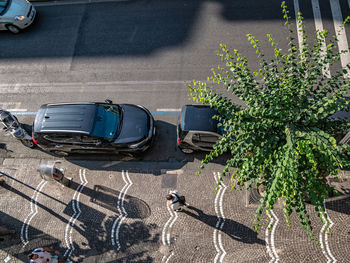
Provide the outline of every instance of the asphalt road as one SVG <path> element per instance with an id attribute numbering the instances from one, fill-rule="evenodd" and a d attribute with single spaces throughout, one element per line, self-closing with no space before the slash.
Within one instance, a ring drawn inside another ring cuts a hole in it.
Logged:
<path id="1" fill-rule="evenodd" d="M 64 252 L 75 246 L 71 259 L 82 262 L 175 262 L 336 262 L 350 262 L 345 252 L 349 250 L 348 234 L 349 204 L 347 199 L 329 203 L 331 217 L 335 223 L 333 236 L 325 236 L 325 227 L 320 222 L 316 226 L 316 231 L 322 239 L 321 246 L 312 243 L 301 228 L 286 228 L 277 222 L 283 221 L 282 211 L 276 207 L 276 218 L 265 217 L 261 233 L 256 234 L 251 231 L 253 213 L 256 207 L 248 204 L 246 193 L 222 195 L 213 193 L 214 174 L 222 169 L 223 159 L 216 160 L 201 178 L 193 176 L 203 154 L 185 155 L 177 149 L 175 129 L 179 109 L 188 102 L 186 82 L 193 79 L 204 80 L 210 73 L 210 68 L 220 63 L 215 53 L 221 42 L 239 50 L 250 59 L 252 67 L 256 66 L 255 52 L 250 48 L 245 35 L 250 32 L 262 41 L 267 33 L 273 33 L 283 49 L 287 47 L 286 37 L 281 16 L 279 0 L 263 1 L 250 0 L 242 1 L 217 0 L 213 1 L 154 1 L 76 1 L 36 2 L 38 16 L 34 24 L 18 36 L 0 31 L 0 107 L 16 112 L 21 122 L 31 124 L 40 105 L 45 103 L 79 101 L 102 101 L 107 98 L 117 103 L 131 103 L 144 105 L 154 114 L 158 131 L 157 138 L 151 151 L 135 161 L 126 156 L 76 156 L 62 159 L 75 183 L 75 188 L 61 188 L 57 185 L 43 184 L 36 170 L 41 161 L 56 158 L 38 150 L 29 150 L 0 130 L 0 169 L 8 174 L 7 187 L 1 189 L 1 223 L 17 230 L 18 238 L 1 245 L 0 260 L 7 262 L 21 262 L 28 251 L 35 246 L 52 245 Z M 294 17 L 297 2 L 306 19 L 307 32 L 313 33 L 320 22 L 331 34 L 335 32 L 334 5 L 338 0 L 319 1 L 319 10 L 323 19 L 315 19 L 315 1 L 286 1 Z M 196 208 L 176 216 L 167 210 L 162 199 L 165 193 L 172 188 L 179 188 Z M 116 219 L 123 214 L 117 209 L 124 192 L 127 201 L 125 207 L 130 216 L 120 228 L 121 253 L 117 251 L 117 239 L 113 244 L 111 230 Z M 82 193 L 81 204 L 81 216 L 74 227 L 73 244 L 69 240 L 70 223 L 76 216 L 76 193 L 80 188 Z M 339 1 L 342 18 L 350 14 L 349 2 Z M 166 175 L 167 171 L 181 170 L 176 180 Z M 132 184 L 128 192 L 128 179 L 121 174 L 129 170 Z M 217 227 L 223 218 L 227 219 L 221 233 Z M 34 218 L 34 204 L 38 206 L 38 216 Z M 107 200 L 98 200 L 97 191 Z M 268 225 L 275 226 L 272 232 L 267 231 Z M 86 170 L 87 179 L 78 172 Z M 28 232 L 28 238 L 22 230 L 23 226 Z M 25 241 L 30 241 L 28 246 L 24 247 Z"/>

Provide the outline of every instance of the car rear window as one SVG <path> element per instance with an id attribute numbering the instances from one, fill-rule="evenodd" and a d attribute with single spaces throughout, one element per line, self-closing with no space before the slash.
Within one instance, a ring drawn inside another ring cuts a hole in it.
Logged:
<path id="1" fill-rule="evenodd" d="M 0 15 L 2 15 L 6 11 L 8 6 L 10 2 L 10 0 L 0 0 Z"/>
<path id="2" fill-rule="evenodd" d="M 117 105 L 105 104 L 101 104 L 96 107 L 96 112 L 95 119 L 92 132 L 91 135 L 98 137 L 110 139 L 115 138 L 117 135 L 119 125 L 120 115 L 120 111 L 118 106 Z"/>

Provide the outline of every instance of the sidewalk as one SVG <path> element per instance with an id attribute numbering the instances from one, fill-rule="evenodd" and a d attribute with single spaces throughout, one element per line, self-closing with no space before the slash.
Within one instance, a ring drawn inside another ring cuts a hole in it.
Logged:
<path id="1" fill-rule="evenodd" d="M 297 223 L 297 217 L 292 217 L 293 228 L 289 228 L 285 224 L 281 208 L 276 207 L 270 217 L 264 216 L 259 234 L 252 231 L 253 220 L 257 204 L 252 195 L 244 191 L 238 192 L 230 191 L 229 181 L 225 179 L 217 194 L 213 190 L 215 181 L 223 166 L 211 163 L 201 176 L 194 176 L 199 162 L 182 163 L 176 162 L 110 162 L 76 161 L 72 163 L 63 161 L 68 177 L 72 177 L 73 181 L 70 189 L 59 184 L 42 180 L 37 170 L 41 160 L 31 159 L 5 159 L 0 166 L 0 170 L 7 175 L 5 187 L 0 187 L 1 203 L 0 226 L 15 229 L 17 234 L 14 238 L 0 243 L 0 262 L 25 262 L 25 255 L 35 247 L 50 246 L 69 256 L 75 262 L 213 262 L 268 262 L 272 260 L 283 262 L 322 262 L 334 257 L 340 262 L 350 262 L 345 251 L 349 251 L 350 245 L 348 241 L 350 210 L 349 196 L 336 197 L 326 202 L 328 214 L 333 223 L 331 227 L 332 235 L 326 235 L 327 229 L 317 218 L 311 206 L 309 211 L 315 223 L 314 228 L 316 235 L 320 240 L 321 246 L 311 242 L 305 231 Z M 185 195 L 190 207 L 176 213 L 168 210 L 164 197 L 170 189 L 178 189 L 180 193 Z M 341 184 L 344 190 L 350 189 L 350 177 L 347 171 L 345 181 Z"/>

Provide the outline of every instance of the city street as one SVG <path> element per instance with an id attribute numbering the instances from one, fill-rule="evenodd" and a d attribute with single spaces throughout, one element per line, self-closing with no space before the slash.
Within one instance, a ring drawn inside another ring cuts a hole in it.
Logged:
<path id="1" fill-rule="evenodd" d="M 0 30 L 0 107 L 14 113 L 22 123 L 32 125 L 36 112 L 42 104 L 64 102 L 99 101 L 110 99 L 115 103 L 127 103 L 143 105 L 150 110 L 156 122 L 157 133 L 152 149 L 136 158 L 124 155 L 73 155 L 66 158 L 59 158 L 36 148 L 30 150 L 4 131 L 0 131 L 0 174 L 5 182 L 0 187 L 0 227 L 16 230 L 16 235 L 0 237 L 0 262 L 26 262 L 26 255 L 35 248 L 45 246 L 54 248 L 75 262 L 349 262 L 350 238 L 350 173 L 345 171 L 343 182 L 332 182 L 345 194 L 327 200 L 326 206 L 331 225 L 327 226 L 318 219 L 313 207 L 308 205 L 314 224 L 314 233 L 319 243 L 311 241 L 294 214 L 291 228 L 286 225 L 281 204 L 277 204 L 270 217 L 264 214 L 260 232 L 253 232 L 254 216 L 260 194 L 254 189 L 250 192 L 232 190 L 229 178 L 225 178 L 221 187 L 215 190 L 215 183 L 220 175 L 226 156 L 221 157 L 208 165 L 201 176 L 195 175 L 204 153 L 184 154 L 176 147 L 176 125 L 182 105 L 189 104 L 186 81 L 207 79 L 211 69 L 221 63 L 215 52 L 223 42 L 232 50 L 237 49 L 247 56 L 253 69 L 256 65 L 256 54 L 247 41 L 246 34 L 251 33 L 261 40 L 265 39 L 267 33 L 272 33 L 283 48 L 287 48 L 287 32 L 284 28 L 279 0 L 263 1 L 250 0 L 240 1 L 225 0 L 207 1 L 136 0 L 132 1 L 63 0 L 34 2 L 38 15 L 33 25 L 17 35 Z M 310 38 L 317 29 L 327 29 L 332 34 L 339 32 L 339 48 L 348 47 L 349 27 L 338 31 L 341 21 L 350 14 L 350 0 L 315 0 L 305 1 L 291 0 L 286 3 L 295 22 L 295 11 L 302 11 Z M 38 171 L 40 164 L 49 160 L 61 160 L 66 176 L 72 179 L 71 187 L 64 187 L 58 183 L 44 180 Z M 185 195 L 190 206 L 181 212 L 170 211 L 166 205 L 165 194 L 174 189 Z M 348 54 L 341 57 L 341 63 L 350 63 Z M 340 63 L 331 67 L 331 73 L 342 67 Z M 267 56 L 273 51 L 263 42 Z M 296 39 L 300 39 L 302 32 L 296 32 Z"/>

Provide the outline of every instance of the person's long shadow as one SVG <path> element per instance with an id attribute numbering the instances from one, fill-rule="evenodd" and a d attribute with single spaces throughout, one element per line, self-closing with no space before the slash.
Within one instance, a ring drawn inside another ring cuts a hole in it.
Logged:
<path id="1" fill-rule="evenodd" d="M 257 233 L 248 227 L 244 225 L 234 221 L 230 219 L 225 219 L 225 222 L 222 231 L 224 233 L 231 237 L 234 240 L 250 244 L 257 243 L 262 245 L 266 245 L 265 241 L 257 238 Z M 190 206 L 185 209 L 181 210 L 186 214 L 216 229 L 216 224 L 218 220 L 217 216 L 205 214 L 202 210 L 192 206 Z M 224 219 L 220 218 L 220 223 Z M 197 213 L 194 213 L 189 210 L 191 210 Z"/>

